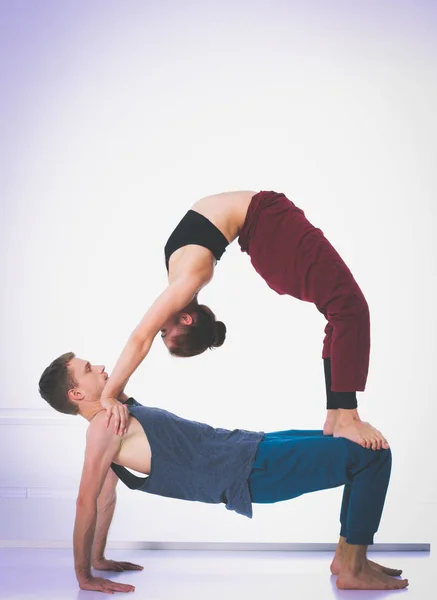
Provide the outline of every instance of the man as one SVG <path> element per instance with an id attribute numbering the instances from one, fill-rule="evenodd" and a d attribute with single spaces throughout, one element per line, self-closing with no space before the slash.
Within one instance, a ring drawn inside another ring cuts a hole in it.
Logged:
<path id="1" fill-rule="evenodd" d="M 92 576 L 91 567 L 104 570 L 142 569 L 139 565 L 109 561 L 104 558 L 107 534 L 115 507 L 115 490 L 118 475 L 130 488 L 169 497 L 213 503 L 225 503 L 226 507 L 248 517 L 252 517 L 252 503 L 271 503 L 292 498 L 309 492 L 345 485 L 340 517 L 341 524 L 340 539 L 330 571 L 338 576 L 337 587 L 344 589 L 400 589 L 408 586 L 408 580 L 395 579 L 402 571 L 385 568 L 367 559 L 366 552 L 379 525 L 391 471 L 391 449 L 371 450 L 349 440 L 323 435 L 323 431 L 285 431 L 266 434 L 242 430 L 217 429 L 201 423 L 186 420 L 161 409 L 145 407 L 124 394 L 118 399 L 127 405 L 130 413 L 125 432 L 121 437 L 106 425 L 106 414 L 100 403 L 101 394 L 108 376 L 103 365 L 93 365 L 70 352 L 56 359 L 42 374 L 39 384 L 39 393 L 56 410 L 69 414 L 79 414 L 90 422 L 87 432 L 84 465 L 78 494 L 73 543 L 76 575 L 81 589 L 109 592 L 133 592 L 135 587 Z M 143 478 L 132 475 L 125 466 L 148 476 Z"/>

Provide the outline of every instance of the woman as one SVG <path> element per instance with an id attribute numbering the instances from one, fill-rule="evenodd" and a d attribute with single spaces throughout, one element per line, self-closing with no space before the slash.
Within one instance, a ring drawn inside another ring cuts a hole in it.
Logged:
<path id="1" fill-rule="evenodd" d="M 327 320 L 322 356 L 324 364 L 328 412 L 324 426 L 324 434 L 347 438 L 367 448 L 386 449 L 390 446 L 380 432 L 360 419 L 357 410 L 356 391 L 364 391 L 368 372 L 370 345 L 369 311 L 365 298 L 346 265 L 319 229 L 315 228 L 306 218 L 304 212 L 282 194 L 268 192 L 238 191 L 209 196 L 195 203 L 172 233 L 165 247 L 165 254 L 169 285 L 155 301 L 131 335 L 102 393 L 102 405 L 107 411 L 107 424 L 114 416 L 114 430 L 122 435 L 126 424 L 125 410 L 116 400 L 129 378 L 146 356 L 158 332 L 172 355 L 190 357 L 224 344 L 226 327 L 207 306 L 198 303 L 198 293 L 212 278 L 215 266 L 229 244 L 237 238 L 242 251 L 248 254 L 255 269 L 273 290 L 314 304 Z"/>

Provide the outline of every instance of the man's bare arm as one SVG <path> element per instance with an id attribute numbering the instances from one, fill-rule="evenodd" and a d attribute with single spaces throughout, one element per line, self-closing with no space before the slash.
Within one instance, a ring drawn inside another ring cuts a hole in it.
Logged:
<path id="1" fill-rule="evenodd" d="M 110 468 L 97 502 L 97 521 L 92 552 L 92 567 L 97 570 L 111 571 L 142 570 L 144 566 L 126 561 L 111 560 L 105 557 L 105 550 L 108 531 L 111 524 L 116 505 L 116 492 L 115 488 L 118 482 L 118 478 Z"/>
<path id="2" fill-rule="evenodd" d="M 107 537 L 114 513 L 116 505 L 116 496 L 114 500 L 101 509 L 98 509 L 97 518 L 92 554 L 92 559 L 91 563 L 94 569 L 102 569 L 102 566 L 105 560 L 105 550 L 107 541 Z"/>
<path id="3" fill-rule="evenodd" d="M 84 464 L 76 506 L 76 516 L 73 539 L 75 566 L 76 575 L 81 589 L 109 592 L 120 591 L 126 592 L 135 590 L 133 586 L 117 583 L 101 578 L 93 577 L 91 573 L 91 560 L 93 543 L 96 529 L 98 498 L 103 486 L 112 461 L 120 446 L 121 439 L 104 425 L 105 413 L 102 411 L 95 416 L 88 429 Z"/>
<path id="4" fill-rule="evenodd" d="M 108 533 L 112 520 L 116 505 L 116 486 L 119 480 L 111 468 L 108 471 L 104 484 L 97 500 L 97 519 L 92 551 L 92 566 L 99 569 L 99 563 L 103 560 L 106 546 Z"/>
<path id="5" fill-rule="evenodd" d="M 76 517 L 73 536 L 73 543 L 75 567 L 76 576 L 80 586 L 91 577 L 91 552 L 95 531 L 97 519 L 97 507 L 91 503 L 87 504 L 79 502 L 79 499 L 76 504 Z"/>

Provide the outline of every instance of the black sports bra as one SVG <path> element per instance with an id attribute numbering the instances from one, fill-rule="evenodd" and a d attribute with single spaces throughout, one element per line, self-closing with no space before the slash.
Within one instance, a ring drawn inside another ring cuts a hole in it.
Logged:
<path id="1" fill-rule="evenodd" d="M 208 249 L 212 252 L 217 261 L 220 259 L 229 243 L 227 239 L 218 228 L 205 217 L 199 213 L 193 210 L 189 210 L 182 219 L 168 239 L 164 249 L 166 266 L 168 272 L 170 256 L 178 249 L 184 246 L 191 244 L 199 245 Z"/>

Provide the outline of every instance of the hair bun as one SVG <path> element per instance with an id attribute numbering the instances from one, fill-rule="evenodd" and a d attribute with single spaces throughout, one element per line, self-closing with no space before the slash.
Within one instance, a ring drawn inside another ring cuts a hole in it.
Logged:
<path id="1" fill-rule="evenodd" d="M 226 337 L 226 327 L 224 323 L 220 321 L 216 321 L 214 324 L 214 336 L 213 340 L 212 347 L 217 347 L 221 346 L 224 342 Z"/>

